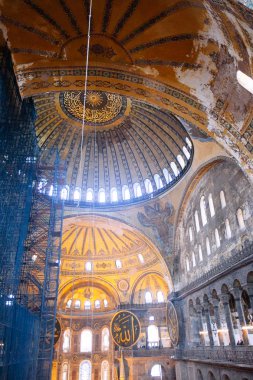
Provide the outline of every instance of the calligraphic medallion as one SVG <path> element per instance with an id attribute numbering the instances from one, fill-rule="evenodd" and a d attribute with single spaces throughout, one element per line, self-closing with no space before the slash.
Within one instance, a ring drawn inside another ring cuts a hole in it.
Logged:
<path id="1" fill-rule="evenodd" d="M 177 346 L 179 338 L 179 327 L 176 309 L 172 303 L 173 302 L 168 301 L 167 306 L 167 320 L 168 332 L 173 346 Z"/>
<path id="2" fill-rule="evenodd" d="M 111 324 L 110 328 L 112 337 L 115 344 L 119 346 L 124 348 L 128 348 L 136 344 L 140 336 L 141 329 L 139 320 L 136 315 L 129 311 L 120 311 L 114 315 Z"/>
<path id="3" fill-rule="evenodd" d="M 54 346 L 57 343 L 60 337 L 61 333 L 61 326 L 59 321 L 56 317 L 55 325 L 54 334 Z"/>
<path id="4" fill-rule="evenodd" d="M 102 125 L 113 122 L 124 114 L 126 107 L 126 101 L 125 97 L 116 94 L 98 91 L 88 91 L 85 98 L 84 91 L 67 91 L 60 93 L 60 102 L 62 109 L 69 117 L 82 122 L 84 116 L 84 121 L 92 125 Z"/>

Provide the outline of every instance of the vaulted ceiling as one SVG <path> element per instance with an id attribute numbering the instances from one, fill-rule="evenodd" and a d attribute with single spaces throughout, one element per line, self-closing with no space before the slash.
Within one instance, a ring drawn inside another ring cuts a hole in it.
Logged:
<path id="1" fill-rule="evenodd" d="M 235 0 L 223 2 L 215 0 L 173 0 L 169 2 L 165 0 L 94 0 L 92 9 L 88 85 L 89 90 L 114 93 L 140 99 L 166 109 L 203 129 L 237 159 L 242 167 L 252 176 L 253 170 L 252 158 L 253 144 L 252 124 L 253 112 L 253 97 L 237 83 L 236 74 L 238 68 L 248 75 L 252 75 L 252 51 L 253 41 L 252 32 L 253 12 Z M 25 96 L 38 95 L 46 92 L 83 90 L 87 44 L 89 1 L 74 0 L 45 1 L 31 0 L 1 0 L 0 24 L 3 35 L 12 53 L 21 94 Z"/>

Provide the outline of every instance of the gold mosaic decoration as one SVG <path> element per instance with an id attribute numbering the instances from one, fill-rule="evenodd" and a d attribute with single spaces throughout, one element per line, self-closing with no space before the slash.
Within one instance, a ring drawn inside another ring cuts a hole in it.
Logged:
<path id="1" fill-rule="evenodd" d="M 114 120 L 119 116 L 122 110 L 123 106 L 123 101 L 120 95 L 110 93 L 94 91 L 88 91 L 87 94 L 86 99 L 85 116 L 84 120 L 89 123 L 96 124 L 107 123 Z M 68 114 L 78 120 L 83 120 L 84 100 L 84 91 L 67 91 L 63 93 L 62 104 L 63 107 Z"/>

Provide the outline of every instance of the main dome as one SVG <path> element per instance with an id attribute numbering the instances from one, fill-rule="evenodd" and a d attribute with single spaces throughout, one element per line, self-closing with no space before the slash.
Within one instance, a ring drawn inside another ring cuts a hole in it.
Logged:
<path id="1" fill-rule="evenodd" d="M 53 165 L 55 154 L 56 149 L 66 165 L 67 172 L 65 185 L 62 189 L 62 197 L 67 201 L 77 201 L 87 205 L 103 206 L 117 204 L 128 204 L 153 197 L 168 189 L 177 183 L 190 166 L 193 153 L 191 140 L 186 130 L 180 121 L 166 110 L 137 99 L 113 93 L 100 91 L 88 91 L 85 97 L 84 91 L 65 91 L 48 93 L 34 97 L 37 114 L 36 131 L 42 154 L 42 159 L 46 164 Z M 53 184 L 47 183 L 46 191 L 50 193 Z"/>

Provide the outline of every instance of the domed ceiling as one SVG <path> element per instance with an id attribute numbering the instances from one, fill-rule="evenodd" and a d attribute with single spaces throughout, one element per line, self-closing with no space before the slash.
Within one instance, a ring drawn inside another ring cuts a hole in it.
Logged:
<path id="1" fill-rule="evenodd" d="M 174 114 L 187 120 L 205 131 L 235 157 L 249 174 L 253 176 L 252 151 L 253 140 L 252 133 L 252 96 L 237 82 L 236 75 L 238 69 L 252 77 L 252 29 L 253 11 L 241 4 L 251 5 L 250 0 L 233 1 L 189 0 L 100 0 L 93 2 L 91 24 L 88 78 L 88 89 L 134 97 L 170 110 Z M 89 7 L 89 0 L 61 0 L 57 1 L 45 0 L 1 0 L 0 5 L 0 27 L 3 37 L 11 51 L 21 95 L 25 97 L 53 91 L 79 91 L 84 88 L 85 64 L 87 48 L 87 39 Z"/>
<path id="2" fill-rule="evenodd" d="M 190 138 L 180 121 L 167 111 L 130 97 L 108 92 L 96 91 L 88 91 L 85 98 L 84 91 L 65 91 L 44 94 L 34 97 L 37 115 L 36 126 L 36 131 L 42 151 L 42 160 L 49 164 L 53 164 L 55 158 L 54 151 L 58 151 L 67 168 L 66 189 L 65 200 L 77 200 L 83 202 L 91 201 L 98 205 L 123 202 L 128 203 L 153 196 L 173 186 L 187 170 L 191 163 L 193 154 Z"/>
<path id="3" fill-rule="evenodd" d="M 73 221 L 66 220 L 62 240 L 61 276 L 70 275 L 80 276 L 81 275 L 116 274 L 130 273 L 132 269 L 135 272 L 146 270 L 156 264 L 160 261 L 155 248 L 151 244 L 142 234 L 128 226 L 117 221 L 106 219 L 94 216 L 83 218 L 77 218 Z"/>

